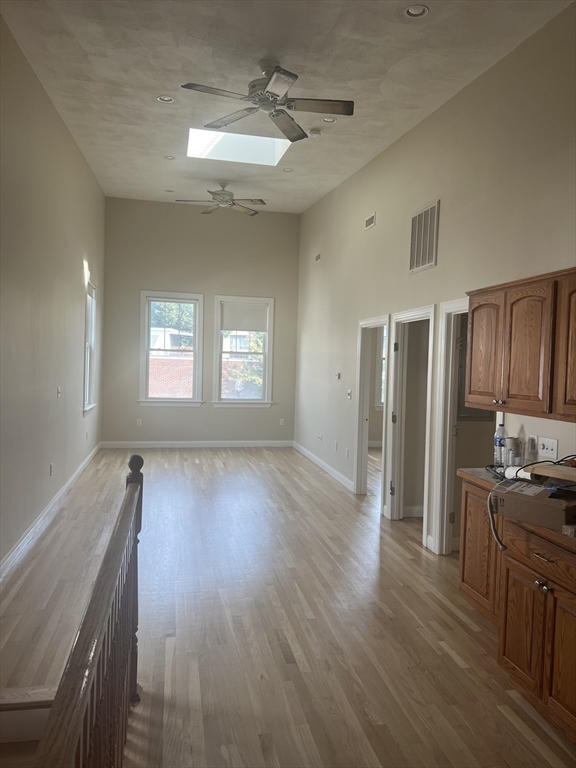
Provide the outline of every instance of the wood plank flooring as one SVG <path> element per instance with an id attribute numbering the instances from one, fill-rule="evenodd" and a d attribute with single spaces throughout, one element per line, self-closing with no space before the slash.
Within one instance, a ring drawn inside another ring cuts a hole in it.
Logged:
<path id="1" fill-rule="evenodd" d="M 166 449 L 145 451 L 144 527 L 140 539 L 140 677 L 143 699 L 132 711 L 125 761 L 126 768 L 276 768 L 478 767 L 486 768 L 574 766 L 574 750 L 520 698 L 496 664 L 496 633 L 468 604 L 457 588 L 457 557 L 439 558 L 420 546 L 421 520 L 391 523 L 379 517 L 378 461 L 369 461 L 369 494 L 357 498 L 293 449 Z M 108 450 L 100 452 L 65 500 L 63 512 L 21 571 L 3 583 L 2 685 L 50 685 L 61 672 L 122 496 L 128 451 Z"/>
<path id="2" fill-rule="evenodd" d="M 140 681 L 145 691 L 141 703 L 133 709 L 126 753 L 126 768 L 322 767 L 326 768 L 442 766 L 496 768 L 511 766 L 573 766 L 571 748 L 510 690 L 509 680 L 496 664 L 496 632 L 471 609 L 457 588 L 457 557 L 439 558 L 420 547 L 421 520 L 392 523 L 379 519 L 376 486 L 365 498 L 353 496 L 293 449 L 147 450 L 145 469 L 144 525 L 140 551 Z"/>

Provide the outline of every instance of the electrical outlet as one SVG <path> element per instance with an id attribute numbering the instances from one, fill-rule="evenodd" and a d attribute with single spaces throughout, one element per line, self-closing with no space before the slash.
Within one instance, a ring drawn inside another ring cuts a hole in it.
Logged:
<path id="1" fill-rule="evenodd" d="M 556 460 L 558 455 L 558 440 L 550 438 L 538 437 L 538 454 L 539 460 Z"/>
<path id="2" fill-rule="evenodd" d="M 283 426 L 284 426 L 285 422 L 284 418 L 281 418 L 280 421 L 280 425 Z"/>
<path id="3" fill-rule="evenodd" d="M 50 463 L 49 468 L 49 475 L 52 476 L 53 476 L 53 463 Z"/>
<path id="4" fill-rule="evenodd" d="M 137 427 L 141 427 L 142 425 L 142 421 L 141 419 L 137 419 L 137 423 L 136 421 Z"/>
<path id="5" fill-rule="evenodd" d="M 347 447 L 345 451 L 346 459 L 350 458 L 349 457 L 349 450 Z"/>
<path id="6" fill-rule="evenodd" d="M 338 441 L 335 441 L 334 448 L 335 451 L 338 451 Z"/>

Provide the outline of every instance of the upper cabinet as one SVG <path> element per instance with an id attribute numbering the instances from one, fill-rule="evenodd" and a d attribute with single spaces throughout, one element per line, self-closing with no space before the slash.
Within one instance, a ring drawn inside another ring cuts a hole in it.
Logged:
<path id="1" fill-rule="evenodd" d="M 466 394 L 466 406 L 567 420 L 576 420 L 576 268 L 477 291 L 470 292 Z"/>

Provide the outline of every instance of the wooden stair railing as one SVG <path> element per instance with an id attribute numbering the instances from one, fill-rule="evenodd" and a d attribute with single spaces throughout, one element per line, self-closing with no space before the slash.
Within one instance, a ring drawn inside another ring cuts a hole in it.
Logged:
<path id="1" fill-rule="evenodd" d="M 141 471 L 144 462 L 140 456 L 133 455 L 128 462 L 130 472 L 126 479 L 126 492 L 117 521 L 95 582 L 91 597 L 82 620 L 50 711 L 44 734 L 39 743 L 35 764 L 36 768 L 119 768 L 122 764 L 130 703 L 139 701 L 137 678 L 138 581 L 137 562 L 138 534 L 141 530 L 143 479 Z"/>

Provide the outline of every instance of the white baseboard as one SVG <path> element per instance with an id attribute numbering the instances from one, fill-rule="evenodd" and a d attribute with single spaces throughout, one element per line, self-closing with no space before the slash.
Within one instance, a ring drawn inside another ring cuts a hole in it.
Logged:
<path id="1" fill-rule="evenodd" d="M 4 580 L 14 569 L 27 552 L 38 540 L 57 512 L 59 503 L 66 493 L 100 449 L 102 444 L 100 442 L 83 461 L 69 479 L 61 488 L 9 552 L 3 557 L 0 563 L 0 581 Z"/>
<path id="2" fill-rule="evenodd" d="M 418 506 L 406 507 L 406 505 L 403 509 L 403 518 L 423 518 L 423 506 Z"/>
<path id="3" fill-rule="evenodd" d="M 100 443 L 101 448 L 135 449 L 176 448 L 246 448 L 269 447 L 281 448 L 284 447 L 293 447 L 293 441 L 289 440 L 282 441 L 268 440 L 242 440 L 238 441 L 230 440 L 223 440 L 219 441 L 104 441 Z"/>
<path id="4" fill-rule="evenodd" d="M 371 448 L 382 448 L 382 441 L 380 440 L 378 441 L 369 441 L 368 443 L 368 447 Z"/>
<path id="5" fill-rule="evenodd" d="M 353 480 L 349 479 L 311 452 L 296 442 L 294 442 L 293 447 L 303 455 L 326 472 L 328 474 L 344 486 L 348 490 L 352 492 L 354 491 L 354 485 Z"/>

